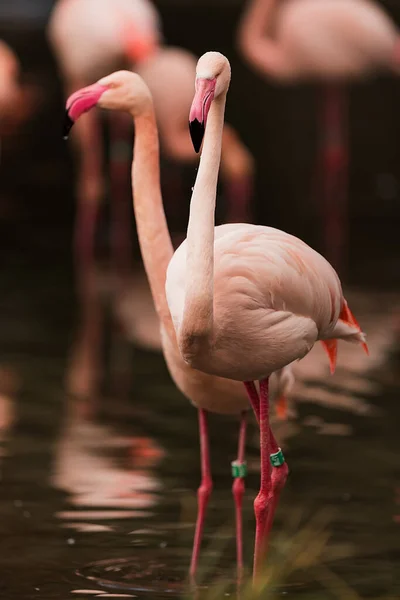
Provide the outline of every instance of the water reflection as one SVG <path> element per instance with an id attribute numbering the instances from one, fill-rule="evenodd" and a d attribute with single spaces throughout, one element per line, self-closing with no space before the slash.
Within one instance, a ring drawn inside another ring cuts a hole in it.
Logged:
<path id="1" fill-rule="evenodd" d="M 173 599 L 185 589 L 196 514 L 196 491 L 199 479 L 196 413 L 172 384 L 160 354 L 131 345 L 128 364 L 133 380 L 126 397 L 106 389 L 103 382 L 115 320 L 109 318 L 112 295 L 109 275 L 98 274 L 90 302 L 73 317 L 77 330 L 65 361 L 71 318 L 68 311 L 70 281 L 62 276 L 54 286 L 54 272 L 15 279 L 13 295 L 0 313 L 3 355 L 0 367 L 0 418 L 2 489 L 0 509 L 4 553 L 0 576 L 9 597 L 29 598 L 39 593 L 41 600 L 93 596 L 80 590 L 160 599 L 168 588 Z M 370 363 L 356 348 L 342 344 L 337 374 L 329 376 L 325 355 L 298 365 L 295 399 L 296 419 L 273 424 L 276 436 L 284 447 L 291 471 L 272 536 L 270 565 L 285 566 L 276 597 L 284 590 L 287 598 L 326 598 L 325 594 L 314 592 L 317 564 L 289 573 L 303 558 L 295 558 L 295 548 L 310 549 L 321 534 L 310 535 L 305 543 L 304 528 L 311 516 L 330 506 L 333 511 L 326 527 L 331 534 L 319 559 L 347 584 L 362 593 L 399 595 L 399 533 L 398 468 L 399 364 L 389 330 L 396 296 L 357 294 L 351 300 L 363 325 L 368 328 L 371 351 Z M 212 466 L 215 483 L 201 558 L 205 585 L 213 585 L 222 577 L 234 586 L 234 515 L 229 462 L 235 457 L 237 428 L 235 421 L 216 416 L 211 419 Z M 250 569 L 254 536 L 253 499 L 257 491 L 259 472 L 259 440 L 254 422 L 249 429 L 249 474 L 244 509 L 246 563 Z M 97 385 L 91 385 L 93 355 L 84 353 L 98 336 L 98 325 L 106 350 L 99 353 Z M 71 365 L 81 367 L 81 387 L 63 389 L 63 383 L 71 381 Z M 143 305 L 147 302 L 144 290 L 138 286 Z"/>
<path id="2" fill-rule="evenodd" d="M 128 437 L 119 436 L 107 425 L 85 421 L 75 413 L 67 422 L 62 432 L 56 453 L 56 459 L 52 484 L 57 488 L 66 491 L 69 495 L 69 503 L 76 507 L 86 507 L 86 511 L 65 511 L 57 515 L 62 519 L 90 519 L 94 520 L 114 518 L 125 518 L 135 516 L 135 510 L 152 508 L 158 500 L 153 491 L 160 489 L 160 484 L 154 476 L 153 470 L 164 453 L 150 438 Z M 129 511 L 99 511 L 98 508 L 133 509 Z M 141 515 L 146 516 L 148 512 L 141 510 Z"/>
<path id="3" fill-rule="evenodd" d="M 10 367 L 4 365 L 0 365 L 0 481 L 2 478 L 2 459 L 6 457 L 8 454 L 7 444 L 12 433 L 12 428 L 15 418 L 14 396 L 18 389 L 18 380 L 15 371 Z"/>

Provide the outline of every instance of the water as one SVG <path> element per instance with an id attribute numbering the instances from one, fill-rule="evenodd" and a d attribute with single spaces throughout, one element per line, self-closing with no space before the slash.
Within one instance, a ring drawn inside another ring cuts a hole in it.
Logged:
<path id="1" fill-rule="evenodd" d="M 160 354 L 124 344 L 116 333 L 104 341 L 102 392 L 85 401 L 74 398 L 66 389 L 71 386 L 71 363 L 78 313 L 70 310 L 74 306 L 69 272 L 48 268 L 30 272 L 15 266 L 4 274 L 0 298 L 0 383 L 1 483 L 0 514 L 2 549 L 0 572 L 0 598 L 89 598 L 101 593 L 128 594 L 141 598 L 180 597 L 186 589 L 186 574 L 189 563 L 196 508 L 195 492 L 199 477 L 196 412 L 174 388 Z M 399 568 L 399 456 L 398 422 L 399 364 L 393 352 L 394 342 L 387 332 L 391 316 L 389 310 L 373 314 L 377 307 L 395 306 L 396 296 L 356 293 L 353 298 L 359 319 L 369 324 L 371 355 L 369 361 L 351 346 L 343 345 L 337 374 L 330 379 L 325 358 L 307 358 L 300 370 L 296 405 L 297 419 L 273 427 L 284 448 L 291 471 L 276 519 L 270 561 L 286 563 L 284 580 L 276 587 L 276 597 L 306 597 L 321 584 L 320 562 L 340 579 L 366 597 L 400 593 Z M 234 583 L 234 539 L 230 463 L 235 456 L 237 427 L 234 421 L 216 416 L 211 419 L 212 458 L 215 487 L 209 513 L 201 563 L 206 568 L 202 583 L 206 587 L 222 579 Z M 254 525 L 251 506 L 258 487 L 258 453 L 257 428 L 252 426 L 248 447 L 249 473 L 245 506 L 245 554 L 247 566 L 251 566 Z M 321 539 L 321 533 L 298 539 L 314 518 L 331 532 L 314 566 L 308 565 L 291 572 L 306 546 L 308 559 L 315 541 Z M 112 368 L 114 352 L 125 359 L 126 368 Z M 138 297 L 148 293 L 141 278 L 136 279 Z M 327 591 L 315 597 L 331 597 Z M 88 369 L 80 378 L 88 379 Z"/>
<path id="2" fill-rule="evenodd" d="M 15 38 L 25 66 L 37 71 L 34 79 L 46 89 L 36 121 L 25 128 L 2 156 L 1 205 L 0 352 L 0 599 L 56 600 L 119 596 L 145 598 L 206 597 L 222 579 L 227 587 L 217 597 L 235 592 L 235 555 L 230 465 L 236 454 L 237 422 L 214 415 L 211 420 L 212 463 L 215 486 L 210 505 L 201 560 L 200 590 L 190 591 L 186 584 L 196 513 L 196 489 L 200 478 L 196 412 L 174 387 L 157 347 L 158 335 L 143 275 L 137 270 L 131 292 L 118 308 L 131 338 L 146 338 L 147 351 L 124 339 L 110 310 L 111 279 L 104 271 L 96 276 L 101 293 L 88 313 L 103 335 L 90 347 L 100 349 L 98 371 L 92 366 L 96 356 L 82 344 L 81 317 L 74 290 L 70 252 L 72 215 L 71 173 L 67 168 L 67 150 L 61 139 L 62 108 L 61 91 L 43 41 L 43 34 L 22 32 Z M 354 598 L 353 589 L 362 597 L 400 598 L 400 475 L 398 426 L 400 414 L 399 338 L 395 334 L 394 309 L 400 306 L 399 293 L 379 292 L 381 284 L 398 287 L 398 196 L 382 201 L 372 184 L 377 173 L 391 173 L 396 157 L 395 101 L 361 131 L 375 140 L 366 142 L 358 129 L 355 142 L 349 280 L 368 284 L 368 288 L 345 290 L 351 306 L 368 335 L 371 357 L 350 345 L 341 344 L 337 374 L 329 377 L 327 359 L 319 347 L 299 365 L 291 421 L 273 424 L 290 466 L 290 476 L 282 497 L 272 535 L 269 559 L 272 597 L 305 599 Z M 260 164 L 271 167 L 260 169 L 259 211 L 269 222 L 301 235 L 309 228 L 316 232 L 311 206 L 307 206 L 309 177 L 302 167 L 314 154 L 309 128 L 314 118 L 310 90 L 274 91 L 236 64 L 235 71 L 246 85 L 234 84 L 230 105 L 240 107 L 240 93 L 251 99 L 260 95 L 259 112 L 237 111 L 238 121 Z M 253 501 L 259 486 L 258 430 L 252 423 L 248 443 L 249 472 L 244 510 L 246 566 L 251 569 L 254 536 Z M 202 53 L 205 44 L 201 27 L 193 47 L 192 9 L 184 11 L 189 25 L 183 27 L 172 7 L 165 11 L 167 38 Z M 230 48 L 234 14 L 217 11 L 210 27 L 210 47 Z M 355 115 L 361 104 L 367 113 L 390 96 L 392 82 L 377 82 L 375 95 L 366 97 L 364 88 L 354 92 Z M 266 103 L 277 118 L 264 119 Z M 91 391 L 97 379 L 99 392 Z"/>

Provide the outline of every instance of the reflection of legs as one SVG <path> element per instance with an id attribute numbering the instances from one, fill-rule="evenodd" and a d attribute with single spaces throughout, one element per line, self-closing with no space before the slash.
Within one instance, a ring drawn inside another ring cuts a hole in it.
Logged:
<path id="1" fill-rule="evenodd" d="M 237 558 L 237 567 L 239 576 L 243 570 L 243 547 L 242 534 L 243 530 L 242 523 L 242 504 L 245 487 L 244 479 L 247 473 L 247 468 L 245 460 L 246 427 L 247 423 L 247 416 L 245 411 L 241 415 L 238 448 L 238 453 L 237 460 L 232 463 L 232 472 L 234 479 L 233 487 L 232 489 L 235 502 L 236 520 L 236 536 Z"/>
<path id="2" fill-rule="evenodd" d="M 124 279 L 129 271 L 131 264 L 132 243 L 131 242 L 132 210 L 129 189 L 130 166 L 131 160 L 131 145 L 129 141 L 131 125 L 130 119 L 125 114 L 113 113 L 109 115 L 110 133 L 110 190 L 111 212 L 111 237 L 112 261 L 118 277 Z"/>
<path id="3" fill-rule="evenodd" d="M 198 510 L 195 535 L 190 570 L 192 576 L 196 573 L 203 532 L 205 515 L 212 488 L 212 482 L 210 464 L 209 441 L 207 419 L 207 414 L 205 410 L 199 409 L 199 416 L 200 445 L 201 457 L 201 476 L 202 474 L 201 484 L 198 490 Z"/>
<path id="4" fill-rule="evenodd" d="M 76 342 L 73 348 L 70 365 L 67 377 L 68 392 L 86 401 L 85 406 L 81 409 L 88 412 L 94 408 L 92 404 L 95 400 L 98 392 L 99 379 L 101 372 L 101 362 L 103 323 L 104 314 L 101 299 L 96 289 L 96 282 L 92 273 L 85 270 L 79 273 L 79 279 L 83 284 L 80 288 L 80 307 L 81 313 L 79 329 Z"/>

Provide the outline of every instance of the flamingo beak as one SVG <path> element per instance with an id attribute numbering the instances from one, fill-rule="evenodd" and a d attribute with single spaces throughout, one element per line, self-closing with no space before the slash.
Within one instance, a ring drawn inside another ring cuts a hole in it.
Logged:
<path id="1" fill-rule="evenodd" d="M 68 98 L 66 105 L 66 109 L 64 122 L 63 135 L 64 139 L 67 139 L 71 128 L 80 116 L 94 107 L 98 102 L 103 93 L 109 88 L 106 87 L 97 83 L 81 89 L 77 91 Z"/>
<path id="2" fill-rule="evenodd" d="M 189 118 L 189 128 L 192 141 L 196 154 L 200 151 L 205 131 L 208 114 L 215 94 L 216 82 L 216 78 L 211 79 L 203 78 L 196 78 L 196 90 L 190 111 Z"/>

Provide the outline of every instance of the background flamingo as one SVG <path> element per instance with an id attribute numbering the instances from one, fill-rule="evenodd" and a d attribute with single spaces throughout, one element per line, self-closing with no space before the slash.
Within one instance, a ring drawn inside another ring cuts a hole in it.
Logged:
<path id="1" fill-rule="evenodd" d="M 336 359 L 337 337 L 365 345 L 364 337 L 343 296 L 338 276 L 327 261 L 298 238 L 272 228 L 245 224 L 214 226 L 216 191 L 221 152 L 226 96 L 230 81 L 230 64 L 224 56 L 215 52 L 208 52 L 199 59 L 196 72 L 196 92 L 190 114 L 190 129 L 195 150 L 199 151 L 204 137 L 204 144 L 191 202 L 187 238 L 176 251 L 168 266 L 166 285 L 167 298 L 181 354 L 186 364 L 207 374 L 244 382 L 250 401 L 260 425 L 261 469 L 261 490 L 255 501 L 256 531 L 254 574 L 260 576 L 268 538 L 280 492 L 287 478 L 288 468 L 270 428 L 268 383 L 270 375 L 306 355 L 318 339 L 324 340 L 334 368 Z M 200 410 L 202 465 L 205 485 L 211 481 L 206 422 L 206 410 L 219 410 L 209 402 L 199 405 Z M 242 421 L 239 443 L 239 464 L 243 462 L 245 425 Z M 259 381 L 260 395 L 254 382 Z"/>
<path id="2" fill-rule="evenodd" d="M 20 80 L 20 64 L 18 59 L 14 52 L 4 41 L 0 40 L 0 131 L 2 134 L 12 132 L 15 127 L 26 119 L 31 114 L 33 106 L 33 90 L 21 84 Z"/>
<path id="3" fill-rule="evenodd" d="M 144 80 L 152 93 L 160 137 L 161 149 L 167 157 L 180 163 L 192 164 L 196 161 L 187 131 L 187 121 L 193 94 L 193 82 L 195 75 L 197 57 L 187 50 L 174 47 L 162 46 L 137 66 L 136 71 Z M 252 209 L 251 205 L 253 184 L 254 160 L 248 149 L 243 145 L 232 126 L 225 124 L 222 151 L 221 171 L 227 198 L 225 217 L 226 222 L 248 222 L 252 220 Z"/>
<path id="4" fill-rule="evenodd" d="M 322 168 L 322 185 L 317 197 L 324 215 L 323 236 L 324 252 L 336 268 L 342 268 L 346 251 L 348 218 L 347 199 L 348 159 L 346 94 L 343 87 L 343 82 L 362 78 L 382 70 L 399 72 L 399 40 L 396 26 L 379 6 L 368 0 L 289 0 L 282 2 L 275 0 L 251 0 L 239 27 L 239 46 L 244 56 L 253 67 L 270 78 L 281 83 L 295 82 L 307 80 L 324 82 L 320 122 L 323 137 L 319 140 L 320 151 L 317 163 L 318 173 Z"/>
<path id="5" fill-rule="evenodd" d="M 154 51 L 161 39 L 161 26 L 157 10 L 149 0 L 59 0 L 52 12 L 48 27 L 48 35 L 59 64 L 64 80 L 66 96 L 115 69 L 138 63 Z M 77 192 L 78 208 L 75 235 L 75 243 L 78 262 L 91 265 L 93 261 L 95 231 L 99 213 L 99 204 L 105 190 L 103 171 L 104 151 L 100 126 L 94 114 L 85 117 L 77 129 L 76 143 L 79 147 L 80 157 Z M 117 265 L 124 265 L 130 253 L 130 216 L 125 197 L 121 197 L 121 183 L 118 179 L 120 172 L 117 156 L 111 166 L 113 194 L 113 220 L 116 231 L 112 231 L 113 251 Z M 111 147 L 114 139 L 119 140 L 121 126 L 115 119 L 110 125 Z"/>
<path id="6" fill-rule="evenodd" d="M 132 165 L 133 202 L 141 250 L 155 305 L 160 321 L 163 350 L 170 373 L 180 391 L 199 409 L 200 437 L 202 449 L 202 482 L 198 492 L 199 508 L 191 566 L 191 574 L 196 571 L 203 529 L 206 506 L 212 489 L 212 482 L 209 475 L 207 429 L 205 410 L 226 414 L 241 414 L 241 419 L 238 461 L 244 463 L 244 449 L 246 425 L 246 415 L 249 405 L 243 386 L 238 382 L 199 372 L 189 367 L 181 357 L 165 293 L 165 281 L 168 264 L 173 255 L 173 248 L 164 213 L 160 185 L 159 151 L 156 121 L 150 93 L 147 86 L 137 74 L 121 71 L 101 79 L 98 83 L 78 91 L 70 97 L 67 103 L 67 114 L 72 124 L 86 111 L 97 105 L 110 110 L 120 110 L 132 114 L 135 126 L 134 159 Z M 233 491 L 236 507 L 238 565 L 242 567 L 242 535 L 241 508 L 244 489 L 243 476 L 234 480 Z M 276 397 L 289 394 L 293 380 L 290 366 L 275 374 L 272 394 Z"/>

